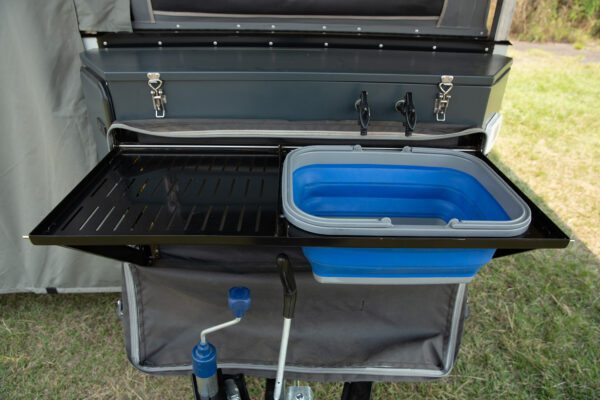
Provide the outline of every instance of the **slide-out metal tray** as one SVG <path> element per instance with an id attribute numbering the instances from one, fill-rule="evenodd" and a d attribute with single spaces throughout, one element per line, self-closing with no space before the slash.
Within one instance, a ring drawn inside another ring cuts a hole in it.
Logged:
<path id="1" fill-rule="evenodd" d="M 299 230 L 288 223 L 282 215 L 280 185 L 282 164 L 288 150 L 280 146 L 232 147 L 195 146 L 191 148 L 114 148 L 29 235 L 30 240 L 36 245 L 62 245 L 126 261 L 148 264 L 151 260 L 151 246 L 172 244 L 191 245 L 233 245 L 361 247 L 404 248 L 496 248 L 498 256 L 539 248 L 564 248 L 570 239 L 483 155 L 475 153 L 498 173 L 527 202 L 532 212 L 532 223 L 523 235 L 508 238 L 464 237 L 407 237 L 329 236 L 313 234 Z"/>

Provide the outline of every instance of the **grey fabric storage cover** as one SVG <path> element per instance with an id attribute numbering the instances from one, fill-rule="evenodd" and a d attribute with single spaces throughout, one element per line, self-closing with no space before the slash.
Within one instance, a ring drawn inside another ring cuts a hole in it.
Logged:
<path id="1" fill-rule="evenodd" d="M 252 375 L 274 377 L 282 324 L 282 288 L 273 262 L 280 249 L 249 249 L 180 247 L 176 249 L 162 248 L 162 254 L 178 254 L 179 260 L 168 256 L 152 267 L 125 266 L 123 295 L 125 332 L 128 354 L 133 364 L 146 373 L 190 373 L 191 351 L 202 329 L 229 320 L 232 316 L 227 308 L 227 288 L 234 286 L 248 286 L 252 293 L 252 307 L 240 324 L 209 336 L 209 340 L 217 346 L 219 366 L 229 371 L 240 371 Z M 440 377 L 448 373 L 454 361 L 460 340 L 466 295 L 464 285 L 399 286 L 354 286 L 318 284 L 313 278 L 305 259 L 298 250 L 287 249 L 295 269 L 299 293 L 288 353 L 286 378 L 318 381 L 341 380 L 411 380 Z"/>

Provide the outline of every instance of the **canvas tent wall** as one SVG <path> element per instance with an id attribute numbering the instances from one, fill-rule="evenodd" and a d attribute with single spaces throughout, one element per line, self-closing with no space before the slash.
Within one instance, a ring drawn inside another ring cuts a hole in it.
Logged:
<path id="1" fill-rule="evenodd" d="M 21 238 L 98 162 L 81 88 L 79 53 L 84 50 L 79 30 L 131 31 L 128 0 L 87 1 L 57 0 L 43 2 L 28 0 L 19 1 L 1 0 L 0 5 L 0 85 L 3 94 L 0 110 L 1 131 L 0 160 L 0 275 L 0 293 L 25 291 L 42 292 L 55 288 L 59 291 L 97 291 L 120 290 L 120 265 L 113 261 L 62 248 L 49 246 L 38 247 Z"/>

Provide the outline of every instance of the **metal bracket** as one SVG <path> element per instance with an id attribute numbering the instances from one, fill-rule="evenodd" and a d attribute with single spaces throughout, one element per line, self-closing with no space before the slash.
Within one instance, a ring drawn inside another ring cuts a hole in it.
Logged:
<path id="1" fill-rule="evenodd" d="M 312 390 L 309 386 L 300 386 L 294 385 L 296 386 L 290 386 L 287 388 L 287 392 L 285 400 L 313 400 L 314 396 Z"/>
<path id="2" fill-rule="evenodd" d="M 117 245 L 110 245 L 106 246 L 102 245 L 71 245 L 66 247 L 82 251 L 104 257 L 109 258 L 123 262 L 127 262 L 143 266 L 148 266 L 152 265 L 153 260 L 151 256 L 151 251 L 150 246 L 140 245 L 133 246 Z"/>
<path id="3" fill-rule="evenodd" d="M 148 85 L 151 89 L 150 93 L 152 97 L 153 105 L 155 112 L 155 118 L 164 118 L 166 113 L 165 106 L 167 100 L 162 88 L 163 86 L 163 82 L 160 78 L 160 73 L 156 72 L 147 73 Z"/>
<path id="4" fill-rule="evenodd" d="M 446 112 L 448 108 L 451 97 L 449 94 L 453 87 L 453 81 L 454 77 L 450 75 L 441 75 L 441 81 L 438 85 L 440 91 L 437 98 L 435 99 L 433 112 L 436 116 L 436 120 L 439 122 L 444 122 L 446 119 Z"/>

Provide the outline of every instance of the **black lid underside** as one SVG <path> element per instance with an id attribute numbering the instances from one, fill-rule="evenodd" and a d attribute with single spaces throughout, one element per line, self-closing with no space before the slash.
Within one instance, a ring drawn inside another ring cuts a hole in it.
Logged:
<path id="1" fill-rule="evenodd" d="M 185 0 L 132 0 L 133 27 L 137 29 L 182 30 L 213 30 L 262 31 L 347 32 L 404 34 L 413 36 L 430 35 L 460 36 L 479 38 L 486 38 L 491 30 L 488 26 L 489 15 L 494 13 L 496 2 L 488 0 L 351 0 L 344 1 L 330 0 L 299 1 L 295 0 L 207 0 L 203 1 Z"/>

